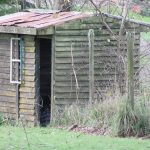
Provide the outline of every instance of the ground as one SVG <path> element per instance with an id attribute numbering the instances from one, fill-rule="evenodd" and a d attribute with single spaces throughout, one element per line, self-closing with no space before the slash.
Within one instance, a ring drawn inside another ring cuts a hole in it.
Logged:
<path id="1" fill-rule="evenodd" d="M 114 138 L 105 136 L 101 136 L 87 135 L 77 132 L 78 133 L 51 128 L 32 128 L 14 127 L 7 126 L 3 127 L 0 127 L 0 150 L 150 150 L 150 140 L 146 140 L 131 138 Z"/>

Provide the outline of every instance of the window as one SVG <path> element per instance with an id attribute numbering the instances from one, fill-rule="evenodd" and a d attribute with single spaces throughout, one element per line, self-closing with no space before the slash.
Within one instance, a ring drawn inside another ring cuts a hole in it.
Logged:
<path id="1" fill-rule="evenodd" d="M 23 55 L 24 49 L 23 40 L 20 38 L 11 38 L 10 45 L 10 83 L 15 84 L 21 84 L 22 78 L 23 62 L 23 57 L 24 59 Z"/>

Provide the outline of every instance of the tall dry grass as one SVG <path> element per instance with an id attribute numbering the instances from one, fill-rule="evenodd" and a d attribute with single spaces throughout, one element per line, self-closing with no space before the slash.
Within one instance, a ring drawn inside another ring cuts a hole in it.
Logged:
<path id="1" fill-rule="evenodd" d="M 75 103 L 69 106 L 66 106 L 63 112 L 61 112 L 61 118 L 59 112 L 59 119 L 56 119 L 54 123 L 55 125 L 66 126 L 70 126 L 76 124 L 80 126 L 87 126 L 100 128 L 108 130 L 112 135 L 119 136 L 144 136 L 150 134 L 150 103 L 149 98 L 144 96 L 142 92 L 139 96 L 138 95 L 135 99 L 135 106 L 133 111 L 131 107 L 128 103 L 128 101 L 127 96 L 123 96 L 118 92 L 111 95 L 107 95 L 103 101 L 96 101 L 92 104 L 82 105 Z"/>

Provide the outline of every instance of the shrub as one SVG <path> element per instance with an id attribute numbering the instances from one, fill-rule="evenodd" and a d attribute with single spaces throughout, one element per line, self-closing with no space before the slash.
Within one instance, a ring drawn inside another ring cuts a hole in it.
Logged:
<path id="1" fill-rule="evenodd" d="M 117 114 L 116 121 L 116 132 L 118 136 L 142 136 L 150 134 L 150 117 L 148 101 L 146 102 L 142 99 L 138 98 L 136 101 L 134 111 L 131 107 L 128 103 L 128 102 L 127 98 L 123 100 L 120 106 L 119 110 Z"/>

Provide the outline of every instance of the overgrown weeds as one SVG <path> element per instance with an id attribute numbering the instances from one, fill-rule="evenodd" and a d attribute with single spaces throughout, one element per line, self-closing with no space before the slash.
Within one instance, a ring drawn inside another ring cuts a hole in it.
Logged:
<path id="1" fill-rule="evenodd" d="M 118 115 L 117 114 L 117 109 L 119 106 L 119 99 L 120 95 L 116 94 L 114 95 L 116 96 L 106 96 L 104 100 L 98 101 L 93 102 L 95 103 L 83 105 L 75 103 L 74 104 L 70 106 L 66 106 L 63 112 L 59 113 L 58 116 L 60 116 L 58 120 L 57 118 L 54 123 L 54 124 L 66 126 L 69 126 L 73 124 L 77 124 L 81 126 L 86 126 L 102 128 L 109 128 L 114 121 L 113 120 L 114 116 Z"/>
<path id="2" fill-rule="evenodd" d="M 118 113 L 117 114 L 115 127 L 116 130 L 115 133 L 120 136 L 143 136 L 149 134 L 150 134 L 150 119 L 149 121 L 150 115 L 148 107 L 149 103 L 150 102 L 146 101 L 142 100 L 144 99 L 137 98 L 136 101 L 134 109 L 132 109 L 128 102 L 127 98 L 126 98 L 121 102 Z"/>
<path id="3" fill-rule="evenodd" d="M 2 114 L 0 114 L 0 126 L 9 125 L 10 125 L 14 126 L 15 124 L 14 118 L 13 120 L 10 116 L 5 116 Z"/>
<path id="4" fill-rule="evenodd" d="M 59 118 L 55 121 L 55 125 L 70 126 L 74 124 L 76 124 L 80 126 L 87 126 L 100 128 L 105 129 L 110 131 L 111 129 L 111 134 L 118 136 L 144 136 L 150 134 L 150 112 L 149 108 L 150 104 L 150 100 L 142 96 L 139 96 L 136 98 L 134 110 L 131 107 L 128 102 L 127 96 L 123 96 L 115 93 L 115 96 L 111 95 L 112 96 L 106 96 L 105 100 L 101 101 L 98 101 L 94 102 L 91 106 L 90 104 L 84 105 L 76 104 L 76 103 L 70 106 L 67 106 L 61 114 Z"/>
<path id="5" fill-rule="evenodd" d="M 3 117 L 1 113 L 0 116 L 0 126 L 3 125 Z"/>

